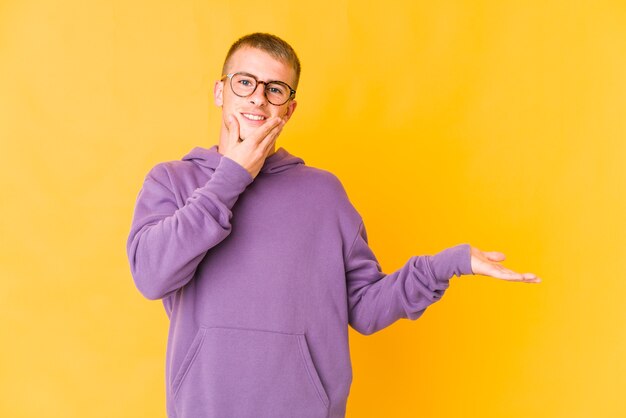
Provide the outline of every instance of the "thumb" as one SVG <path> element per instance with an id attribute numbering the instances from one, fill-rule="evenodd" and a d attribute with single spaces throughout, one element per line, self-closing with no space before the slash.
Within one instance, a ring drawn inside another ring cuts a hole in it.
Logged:
<path id="1" fill-rule="evenodd" d="M 231 143 L 237 143 L 239 138 L 239 125 L 237 120 L 235 116 L 231 114 L 227 117 L 226 121 L 226 125 L 229 132 L 229 139 Z"/>
<path id="2" fill-rule="evenodd" d="M 505 260 L 506 258 L 504 254 L 500 252 L 494 251 L 490 251 L 492 252 L 484 252 L 484 253 L 489 260 L 495 262 L 501 262 Z"/>

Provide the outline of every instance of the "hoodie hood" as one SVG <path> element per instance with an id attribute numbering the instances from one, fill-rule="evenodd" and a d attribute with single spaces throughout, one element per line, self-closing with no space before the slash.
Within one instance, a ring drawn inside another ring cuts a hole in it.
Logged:
<path id="1" fill-rule="evenodd" d="M 305 163 L 304 160 L 291 154 L 283 147 L 279 147 L 273 154 L 266 158 L 260 172 L 270 174 L 281 172 Z M 183 157 L 183 161 L 190 161 L 202 167 L 208 168 L 215 170 L 219 163 L 223 155 L 218 152 L 218 145 L 214 145 L 210 148 L 194 147 L 189 153 Z"/>

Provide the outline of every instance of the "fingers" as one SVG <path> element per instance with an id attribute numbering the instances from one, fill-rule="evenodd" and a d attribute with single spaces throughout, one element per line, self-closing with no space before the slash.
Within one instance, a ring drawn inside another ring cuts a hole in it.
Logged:
<path id="1" fill-rule="evenodd" d="M 491 261 L 498 262 L 504 261 L 506 258 L 504 254 L 500 252 L 494 252 L 483 252 L 487 259 Z"/>
<path id="2" fill-rule="evenodd" d="M 532 273 L 522 273 L 523 278 L 522 281 L 527 282 L 535 283 L 539 283 L 541 282 L 541 278 Z"/>
<path id="3" fill-rule="evenodd" d="M 499 272 L 501 276 L 500 278 L 505 280 L 514 281 L 518 281 L 532 283 L 540 283 L 541 279 L 532 273 L 518 273 L 511 270 L 499 264 L 492 264 Z M 504 254 L 497 252 L 489 252 L 488 258 L 492 261 L 501 261 L 505 259 Z"/>
<path id="4" fill-rule="evenodd" d="M 531 283 L 540 283 L 541 279 L 532 273 L 518 273 L 507 268 L 498 263 L 505 260 L 505 255 L 502 253 L 494 251 L 490 252 L 481 251 L 474 247 L 472 247 L 472 271 L 476 274 L 488 276 L 504 280 Z"/>
<path id="5" fill-rule="evenodd" d="M 495 262 L 483 261 L 479 261 L 476 268 L 477 274 L 481 274 L 487 276 L 508 281 L 532 283 L 540 283 L 541 279 L 532 273 L 518 273 L 507 268 Z"/>
<path id="6" fill-rule="evenodd" d="M 487 260 L 495 262 L 499 262 L 504 261 L 506 257 L 503 253 L 495 251 L 483 251 L 475 247 L 471 247 L 472 256 L 473 255 L 479 258 L 486 258 Z"/>
<path id="7" fill-rule="evenodd" d="M 278 117 L 272 117 L 256 131 L 250 136 L 249 142 L 253 143 L 255 146 L 258 145 L 266 139 L 266 137 L 278 127 L 282 128 L 284 124 L 283 119 Z"/>
<path id="8" fill-rule="evenodd" d="M 281 132 L 286 122 L 285 120 L 281 119 L 278 125 L 277 125 L 272 129 L 269 132 L 261 141 L 260 145 L 267 154 L 271 148 L 275 141 Z"/>
<path id="9" fill-rule="evenodd" d="M 226 124 L 229 133 L 228 138 L 229 136 L 229 142 L 232 144 L 237 144 L 240 135 L 239 128 L 239 124 L 235 116 L 231 114 L 227 117 Z"/>
<path id="10" fill-rule="evenodd" d="M 509 281 L 513 281 L 531 283 L 540 283 L 541 279 L 532 273 L 518 273 L 505 268 L 497 269 L 492 276 L 493 277 Z"/>

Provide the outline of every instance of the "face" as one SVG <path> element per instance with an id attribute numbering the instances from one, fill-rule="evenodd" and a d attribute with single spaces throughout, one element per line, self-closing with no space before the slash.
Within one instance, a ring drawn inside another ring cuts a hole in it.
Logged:
<path id="1" fill-rule="evenodd" d="M 221 141 L 228 137 L 228 131 L 225 121 L 229 115 L 234 115 L 239 124 L 240 138 L 245 139 L 252 133 L 266 122 L 271 116 L 279 116 L 288 121 L 295 110 L 297 104 L 295 100 L 290 100 L 280 106 L 276 106 L 268 102 L 264 93 L 265 84 L 258 84 L 253 94 L 247 97 L 239 97 L 232 92 L 229 79 L 225 78 L 221 81 L 216 81 L 214 89 L 214 100 L 216 105 L 222 107 L 222 118 Z M 244 47 L 238 50 L 232 55 L 227 69 L 227 73 L 244 72 L 254 75 L 260 81 L 282 81 L 293 87 L 295 83 L 295 71 L 290 65 L 277 60 L 265 52 L 255 48 Z"/>

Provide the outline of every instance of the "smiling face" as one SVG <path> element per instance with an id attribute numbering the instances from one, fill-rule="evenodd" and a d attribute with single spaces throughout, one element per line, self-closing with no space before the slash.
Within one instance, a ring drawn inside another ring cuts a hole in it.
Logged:
<path id="1" fill-rule="evenodd" d="M 228 140 L 228 130 L 225 122 L 230 115 L 234 115 L 239 124 L 240 138 L 245 139 L 253 132 L 265 123 L 271 116 L 279 116 L 288 121 L 295 110 L 297 104 L 295 100 L 290 100 L 280 106 L 276 106 L 269 103 L 264 93 L 265 84 L 259 84 L 253 94 L 247 97 L 240 97 L 234 94 L 230 86 L 229 78 L 224 79 L 215 83 L 214 92 L 214 100 L 216 105 L 222 107 L 222 124 L 220 134 L 220 145 Z M 253 75 L 260 81 L 282 81 L 295 88 L 295 70 L 288 64 L 278 60 L 262 50 L 249 47 L 242 47 L 231 56 L 227 69 L 227 73 L 244 72 Z"/>

